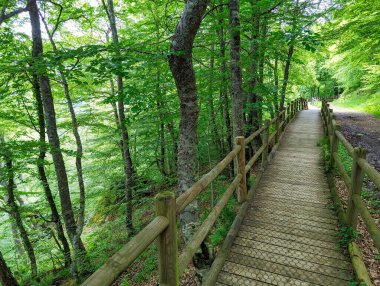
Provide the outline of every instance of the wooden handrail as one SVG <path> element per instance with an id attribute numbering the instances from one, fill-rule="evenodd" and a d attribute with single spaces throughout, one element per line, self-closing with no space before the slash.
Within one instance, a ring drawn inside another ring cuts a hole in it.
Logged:
<path id="1" fill-rule="evenodd" d="M 234 159 L 241 149 L 241 146 L 236 145 L 230 153 L 211 170 L 195 183 L 187 190 L 176 199 L 177 210 L 177 214 L 182 213 L 186 206 L 192 202 L 196 196 L 210 184 L 225 168 Z"/>
<path id="2" fill-rule="evenodd" d="M 207 235 L 226 204 L 233 193 L 238 186 L 240 182 L 243 177 L 240 173 L 229 186 L 221 198 L 202 224 L 197 231 L 192 237 L 185 249 L 180 256 L 179 261 L 179 275 L 181 275 L 191 260 L 196 251 L 204 240 Z"/>
<path id="3" fill-rule="evenodd" d="M 135 236 L 121 249 L 117 252 L 100 268 L 87 279 L 81 286 L 98 286 L 111 285 L 134 260 L 169 226 L 169 221 L 166 217 L 158 216 Z"/>
<path id="4" fill-rule="evenodd" d="M 248 145 L 250 143 L 258 136 L 264 131 L 264 127 L 262 127 L 256 131 L 249 136 L 249 137 L 245 139 L 245 145 Z"/>
<path id="5" fill-rule="evenodd" d="M 254 164 L 258 159 L 260 157 L 266 146 L 264 145 L 262 145 L 257 152 L 255 152 L 254 156 L 250 159 L 245 168 L 245 173 L 247 174 Z"/>
<path id="6" fill-rule="evenodd" d="M 374 219 L 368 210 L 366 205 L 361 197 L 361 193 L 365 174 L 373 181 L 377 188 L 380 188 L 380 173 L 374 167 L 370 165 L 366 159 L 366 149 L 356 147 L 355 149 L 348 141 L 340 131 L 340 127 L 336 124 L 333 113 L 333 110 L 329 108 L 329 104 L 325 101 L 322 102 L 321 114 L 325 131 L 330 140 L 331 166 L 338 169 L 349 192 L 348 205 L 346 212 L 343 209 L 343 222 L 355 229 L 357 228 L 357 218 L 359 214 L 363 220 L 366 227 L 371 236 L 375 246 L 380 253 L 380 230 L 377 226 Z M 350 254 L 352 259 L 355 272 L 362 280 L 370 281 L 368 273 L 364 267 L 364 264 L 361 260 L 361 256 L 355 255 L 359 250 L 354 242 L 350 244 Z M 348 175 L 338 155 L 338 142 L 341 142 L 353 160 L 352 163 L 352 172 L 351 176 Z M 341 206 L 341 199 L 338 195 L 334 195 L 338 199 L 337 203 Z"/>
<path id="7" fill-rule="evenodd" d="M 354 153 L 354 149 L 353 147 L 344 136 L 340 131 L 335 130 L 335 134 L 339 140 L 344 146 L 347 150 L 350 156 L 352 157 Z"/>
<path id="8" fill-rule="evenodd" d="M 362 199 L 360 195 L 356 194 L 354 196 L 353 194 L 353 199 L 355 206 L 356 207 L 366 226 L 368 231 L 370 234 L 378 251 L 380 252 L 380 231 Z"/>
<path id="9" fill-rule="evenodd" d="M 380 173 L 372 166 L 365 160 L 360 158 L 359 160 L 358 158 L 358 163 L 362 169 L 363 169 L 370 179 L 371 179 L 378 189 L 380 189 Z"/>
<path id="10" fill-rule="evenodd" d="M 262 164 L 261 175 L 268 161 L 268 152 L 269 146 L 274 139 L 274 149 L 278 147 L 280 137 L 285 127 L 299 110 L 307 108 L 307 103 L 305 99 L 299 99 L 292 102 L 272 120 L 266 120 L 264 125 L 247 138 L 241 137 L 235 137 L 235 146 L 232 151 L 211 170 L 176 199 L 172 192 L 160 192 L 156 197 L 156 217 L 141 231 L 82 284 L 84 286 L 110 286 L 119 276 L 154 240 L 158 240 L 158 249 L 159 281 L 160 285 L 173 286 L 179 286 L 179 276 L 185 269 L 200 245 L 204 240 L 235 190 L 238 190 L 238 201 L 245 210 L 248 206 L 246 200 L 247 194 L 246 175 L 261 155 Z M 176 215 L 180 214 L 197 196 L 201 192 L 236 158 L 237 164 L 237 175 L 208 216 L 198 229 L 180 256 L 178 258 L 178 247 L 177 238 Z M 262 134 L 264 143 L 246 164 L 245 159 L 245 146 Z M 275 130 L 269 135 L 269 128 L 271 123 L 275 125 Z"/>

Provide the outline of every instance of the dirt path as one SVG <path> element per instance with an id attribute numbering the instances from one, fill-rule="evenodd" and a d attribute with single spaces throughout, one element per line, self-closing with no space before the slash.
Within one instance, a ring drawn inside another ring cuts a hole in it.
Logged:
<path id="1" fill-rule="evenodd" d="M 359 146 L 367 149 L 368 153 L 367 158 L 369 163 L 373 165 L 380 172 L 380 120 L 374 116 L 369 114 L 360 112 L 350 109 L 334 106 L 332 106 L 334 113 L 338 122 L 342 128 L 342 132 L 354 147 Z"/>
<path id="2" fill-rule="evenodd" d="M 359 146 L 367 149 L 368 151 L 367 158 L 368 162 L 376 168 L 380 173 L 380 119 L 372 115 L 365 113 L 356 111 L 351 109 L 330 105 L 330 108 L 332 108 L 336 117 L 337 121 L 341 126 L 342 132 L 344 135 L 354 147 Z M 378 197 L 380 197 L 380 193 L 378 191 Z M 370 189 L 374 189 L 373 187 Z"/>

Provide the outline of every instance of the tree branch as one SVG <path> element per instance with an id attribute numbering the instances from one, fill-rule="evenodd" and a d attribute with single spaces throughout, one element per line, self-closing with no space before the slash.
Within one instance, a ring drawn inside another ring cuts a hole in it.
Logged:
<path id="1" fill-rule="evenodd" d="M 12 17 L 21 13 L 24 12 L 28 11 L 28 6 L 25 6 L 27 7 L 17 9 L 7 14 L 5 14 L 5 7 L 2 9 L 0 17 L 0 25 L 5 21 Z"/>

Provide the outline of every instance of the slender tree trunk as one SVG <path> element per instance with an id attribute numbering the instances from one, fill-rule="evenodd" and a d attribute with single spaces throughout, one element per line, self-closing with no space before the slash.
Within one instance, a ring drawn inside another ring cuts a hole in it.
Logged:
<path id="1" fill-rule="evenodd" d="M 70 92 L 68 82 L 65 75 L 63 70 L 59 68 L 59 72 L 61 79 L 61 83 L 64 89 L 64 92 L 71 118 L 72 124 L 72 128 L 75 139 L 76 145 L 76 165 L 78 182 L 79 186 L 80 200 L 79 212 L 77 222 L 77 227 L 76 236 L 80 237 L 83 231 L 84 224 L 85 210 L 85 187 L 84 183 L 82 162 L 83 152 L 83 148 L 81 138 L 79 132 L 77 119 L 76 114 L 74 109 Z M 54 53 L 58 52 L 53 36 L 50 32 L 47 24 L 43 17 L 41 17 L 53 49 Z"/>
<path id="2" fill-rule="evenodd" d="M 50 208 L 51 212 L 51 219 L 54 223 L 57 231 L 58 236 L 61 242 L 63 247 L 62 251 L 65 259 L 65 267 L 69 267 L 71 263 L 70 247 L 66 238 L 64 232 L 60 217 L 54 200 L 52 192 L 49 185 L 45 170 L 45 160 L 47 145 L 46 147 L 45 128 L 45 122 L 43 110 L 43 102 L 42 102 L 40 86 L 37 75 L 33 72 L 33 87 L 36 100 L 36 104 L 39 126 L 39 156 L 37 160 L 37 166 L 38 170 L 39 178 L 44 190 L 46 198 Z"/>
<path id="3" fill-rule="evenodd" d="M 22 221 L 19 208 L 16 202 L 14 191 L 16 187 L 14 179 L 14 171 L 13 166 L 12 155 L 7 151 L 4 157 L 6 165 L 7 175 L 8 179 L 7 190 L 7 203 L 10 209 L 10 214 L 12 218 L 17 226 L 19 232 L 26 252 L 27 252 L 31 267 L 32 277 L 37 277 L 37 264 L 34 249 L 30 241 L 28 234 Z"/>
<path id="4" fill-rule="evenodd" d="M 11 271 L 8 267 L 5 261 L 1 252 L 0 253 L 0 283 L 5 286 L 17 286 L 19 285 L 17 281 L 14 277 Z"/>
<path id="5" fill-rule="evenodd" d="M 219 37 L 220 53 L 221 63 L 220 70 L 221 74 L 220 91 L 220 95 L 222 106 L 221 110 L 225 120 L 226 130 L 226 136 L 227 148 L 228 154 L 232 150 L 233 146 L 232 137 L 232 131 L 230 115 L 229 107 L 228 88 L 227 84 L 228 84 L 227 72 L 226 51 L 226 44 L 224 28 L 224 23 L 223 10 L 224 12 L 223 0 L 219 0 L 219 15 L 220 13 L 219 24 L 220 27 L 219 32 Z M 233 163 L 232 161 L 229 167 L 230 178 L 233 178 L 234 174 Z"/>
<path id="6" fill-rule="evenodd" d="M 190 187 L 194 182 L 196 154 L 196 135 L 198 116 L 197 92 L 195 75 L 192 62 L 192 49 L 194 40 L 200 25 L 207 6 L 208 0 L 188 0 L 175 30 L 170 48 L 169 65 L 174 78 L 177 89 L 180 102 L 181 121 L 180 122 L 180 132 L 177 170 L 179 185 L 178 193 L 181 194 Z M 181 216 L 181 224 L 182 232 L 185 238 L 190 236 L 198 216 L 197 204 L 195 200 L 185 210 Z"/>
<path id="7" fill-rule="evenodd" d="M 46 71 L 38 71 L 43 103 L 48 137 L 57 179 L 60 198 L 63 217 L 68 235 L 73 249 L 74 257 L 71 270 L 73 275 L 74 275 L 78 278 L 76 266 L 76 260 L 77 256 L 82 254 L 85 255 L 85 249 L 80 237 L 76 235 L 77 233 L 77 227 L 71 201 L 67 174 L 63 157 L 60 147 L 60 141 L 57 130 L 56 117 L 53 97 L 49 79 L 46 74 Z M 32 29 L 32 34 L 33 46 L 32 55 L 35 60 L 34 67 L 39 58 L 43 53 L 43 47 L 42 40 L 39 17 L 39 12 L 36 0 L 29 0 L 29 13 Z M 37 73 L 37 67 L 35 72 Z"/>
<path id="8" fill-rule="evenodd" d="M 275 86 L 273 102 L 274 102 L 274 108 L 275 112 L 277 112 L 279 111 L 278 100 L 279 80 L 278 73 L 278 57 L 276 54 L 274 64 L 274 84 Z"/>
<path id="9" fill-rule="evenodd" d="M 159 69 L 157 67 L 156 76 L 156 101 L 157 109 L 159 116 L 160 120 L 159 127 L 159 131 L 160 151 L 160 155 L 158 163 L 159 167 L 161 173 L 164 177 L 167 176 L 165 160 L 165 152 L 166 154 L 165 145 L 165 134 L 164 113 L 164 109 L 161 96 L 161 90 L 160 85 L 161 77 Z"/>
<path id="10" fill-rule="evenodd" d="M 210 69 L 210 75 L 208 83 L 209 84 L 208 89 L 208 94 L 207 99 L 209 111 L 209 124 L 211 128 L 211 137 L 213 140 L 213 142 L 217 149 L 218 155 L 223 155 L 220 145 L 220 141 L 218 129 L 216 123 L 216 116 L 215 112 L 213 94 L 214 88 L 214 84 L 215 52 L 215 47 L 214 38 L 212 44 L 211 48 Z"/>
<path id="11" fill-rule="evenodd" d="M 240 0 L 229 0 L 229 12 L 230 34 L 230 54 L 231 76 L 232 100 L 233 129 L 234 137 L 239 136 L 243 136 L 243 128 L 244 124 L 243 113 L 243 106 L 244 100 L 242 90 L 242 73 L 240 59 L 240 53 L 241 49 L 240 40 L 240 13 L 239 9 L 240 5 Z"/>
<path id="12" fill-rule="evenodd" d="M 126 124 L 126 120 L 124 102 L 124 90 L 123 79 L 121 75 L 117 75 L 117 80 L 118 98 L 117 102 L 118 106 L 118 113 L 121 136 L 122 140 L 124 168 L 125 184 L 126 213 L 126 225 L 129 232 L 133 233 L 134 229 L 133 224 L 133 219 L 132 190 L 133 176 L 134 174 L 132 160 L 130 150 L 129 135 L 128 130 Z M 120 56 L 118 32 L 117 29 L 114 9 L 113 0 L 107 0 L 108 7 L 103 0 L 102 1 L 103 5 L 108 17 L 109 22 L 111 30 L 113 42 L 116 46 L 116 53 Z"/>
<path id="13" fill-rule="evenodd" d="M 281 97 L 280 110 L 282 111 L 284 107 L 285 99 L 286 95 L 286 91 L 288 83 L 290 67 L 293 54 L 294 50 L 294 45 L 290 43 L 289 47 L 286 62 L 285 66 L 283 82 L 281 92 Z"/>
<path id="14" fill-rule="evenodd" d="M 252 19 L 252 33 L 251 38 L 250 49 L 249 53 L 251 58 L 250 61 L 250 71 L 251 75 L 250 79 L 248 83 L 248 105 L 249 109 L 248 116 L 248 123 L 250 127 L 248 134 L 250 134 L 258 129 L 260 124 L 259 113 L 260 115 L 259 109 L 260 109 L 259 105 L 261 105 L 261 99 L 257 92 L 257 87 L 259 83 L 259 76 L 258 72 L 259 68 L 259 43 L 258 43 L 260 23 L 260 16 L 257 4 L 257 0 L 250 1 L 252 11 L 254 11 Z M 261 145 L 259 142 L 257 145 Z"/>

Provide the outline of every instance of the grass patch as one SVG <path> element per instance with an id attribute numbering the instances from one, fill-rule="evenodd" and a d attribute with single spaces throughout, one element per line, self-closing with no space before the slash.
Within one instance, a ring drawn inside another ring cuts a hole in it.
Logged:
<path id="1" fill-rule="evenodd" d="M 366 95 L 362 95 L 354 93 L 349 95 L 343 96 L 333 102 L 334 105 L 342 107 L 351 108 L 355 110 L 364 112 L 375 115 L 376 117 L 380 118 L 380 94 Z"/>

